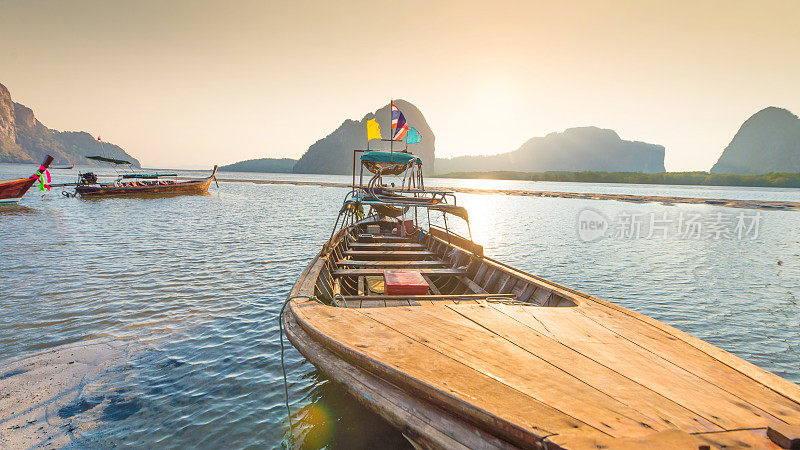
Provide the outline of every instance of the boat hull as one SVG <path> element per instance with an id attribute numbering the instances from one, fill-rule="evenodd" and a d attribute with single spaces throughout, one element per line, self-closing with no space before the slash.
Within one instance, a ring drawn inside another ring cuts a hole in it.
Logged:
<path id="1" fill-rule="evenodd" d="M 283 326 L 288 338 L 303 356 L 330 379 L 339 382 L 353 398 L 401 431 L 406 439 L 413 443 L 416 448 L 439 448 L 444 449 L 467 448 L 515 448 L 507 443 L 479 430 L 432 404 L 410 396 L 405 391 L 379 377 L 348 362 L 329 350 L 309 335 L 296 321 L 293 316 L 287 314 L 283 319 Z M 468 437 L 466 440 L 453 436 Z"/>
<path id="2" fill-rule="evenodd" d="M 0 181 L 0 204 L 10 204 L 17 203 L 37 181 L 38 179 L 34 174 L 30 177 L 6 181 Z M 53 158 L 48 155 L 40 167 L 40 170 L 47 169 Z"/>
<path id="3" fill-rule="evenodd" d="M 5 202 L 12 203 L 18 202 L 35 182 L 36 180 L 28 178 L 23 179 L 13 180 L 0 183 L 0 202 L 5 203 Z"/>
<path id="4" fill-rule="evenodd" d="M 135 182 L 126 183 L 122 185 L 76 185 L 76 193 L 82 197 L 86 198 L 107 197 L 163 196 L 190 195 L 199 195 L 208 193 L 209 188 L 217 169 L 216 165 L 212 171 L 212 175 L 204 179 L 187 181 L 160 185 L 139 185 Z"/>
<path id="5" fill-rule="evenodd" d="M 0 199 L 0 204 L 14 204 L 18 203 L 21 199 L 21 197 L 17 197 L 19 198 L 4 198 Z"/>
<path id="6" fill-rule="evenodd" d="M 380 271 L 351 267 L 409 263 L 380 256 L 394 251 L 407 253 L 414 243 L 358 243 L 359 230 L 344 230 L 332 239 L 304 271 L 289 295 L 305 297 L 291 300 L 282 319 L 290 341 L 317 368 L 346 387 L 357 400 L 377 412 L 419 446 L 427 448 L 591 448 L 604 447 L 655 448 L 741 447 L 778 448 L 776 442 L 800 436 L 800 387 L 672 327 L 619 306 L 507 266 L 484 256 L 473 244 L 470 251 L 427 232 L 412 241 L 423 243 L 428 260 L 439 258 L 451 268 L 419 269 L 441 295 L 396 297 L 364 294 L 360 276 L 373 276 Z M 334 291 L 341 295 L 335 307 L 329 298 Z M 519 301 L 503 302 L 500 295 L 510 295 Z M 457 286 L 447 301 L 448 286 Z M 458 285 L 449 279 L 462 279 Z"/>

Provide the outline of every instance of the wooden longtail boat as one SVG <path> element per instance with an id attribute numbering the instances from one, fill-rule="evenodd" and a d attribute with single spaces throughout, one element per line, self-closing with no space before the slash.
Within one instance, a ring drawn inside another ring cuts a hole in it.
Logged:
<path id="1" fill-rule="evenodd" d="M 207 193 L 211 183 L 215 176 L 218 167 L 215 164 L 210 175 L 206 178 L 186 181 L 166 180 L 158 179 L 157 175 L 132 174 L 124 176 L 112 183 L 99 183 L 93 173 L 82 174 L 79 182 L 76 186 L 75 193 L 83 197 L 109 197 L 132 196 L 161 196 L 195 194 Z"/>
<path id="2" fill-rule="evenodd" d="M 53 156 L 47 155 L 37 172 L 29 177 L 14 180 L 0 181 L 0 204 L 17 203 L 25 194 L 35 182 L 39 179 L 39 175 L 45 171 L 53 160 Z"/>
<path id="3" fill-rule="evenodd" d="M 469 217 L 455 205 L 442 206 L 446 194 L 426 194 L 419 174 L 389 196 L 380 191 L 380 167 L 368 186 L 355 184 L 340 213 L 341 225 L 297 279 L 281 319 L 289 340 L 307 359 L 332 380 L 339 382 L 359 401 L 386 419 L 419 448 L 767 448 L 798 448 L 800 444 L 800 387 L 714 346 L 663 323 L 617 305 L 508 266 L 484 255 L 482 247 L 442 226 L 423 225 L 411 208 Z M 399 270 L 419 276 L 429 285 L 425 295 L 385 295 L 386 270 Z M 395 196 L 404 193 L 415 200 L 407 202 Z M 372 207 L 364 218 L 362 208 Z"/>

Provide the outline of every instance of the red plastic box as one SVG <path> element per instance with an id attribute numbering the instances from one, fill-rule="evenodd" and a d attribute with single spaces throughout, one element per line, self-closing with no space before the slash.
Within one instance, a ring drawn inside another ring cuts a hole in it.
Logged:
<path id="1" fill-rule="evenodd" d="M 384 270 L 383 274 L 385 286 L 384 292 L 388 295 L 423 295 L 428 294 L 429 286 L 419 271 L 401 270 Z"/>

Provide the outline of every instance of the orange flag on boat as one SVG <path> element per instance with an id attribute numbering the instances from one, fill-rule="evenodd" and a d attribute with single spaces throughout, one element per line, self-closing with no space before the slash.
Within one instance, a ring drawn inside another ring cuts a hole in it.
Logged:
<path id="1" fill-rule="evenodd" d="M 367 140 L 378 139 L 382 139 L 379 125 L 376 119 L 373 118 L 368 120 L 366 124 L 367 130 Z"/>

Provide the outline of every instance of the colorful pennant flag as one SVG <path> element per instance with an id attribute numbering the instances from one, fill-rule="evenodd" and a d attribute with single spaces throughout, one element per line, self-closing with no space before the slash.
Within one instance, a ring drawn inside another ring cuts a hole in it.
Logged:
<path id="1" fill-rule="evenodd" d="M 366 124 L 367 130 L 367 140 L 378 139 L 382 139 L 379 125 L 376 119 L 373 118 L 368 120 Z"/>
<path id="2" fill-rule="evenodd" d="M 398 109 L 392 101 L 391 103 L 392 117 L 392 121 L 391 126 L 392 130 L 392 140 L 397 141 L 401 141 L 405 136 L 409 128 L 405 118 L 401 111 Z"/>
<path id="3" fill-rule="evenodd" d="M 409 127 L 407 134 L 407 141 L 405 141 L 409 144 L 413 144 L 418 143 L 421 141 L 422 136 L 418 131 L 417 129 L 413 127 Z"/>

